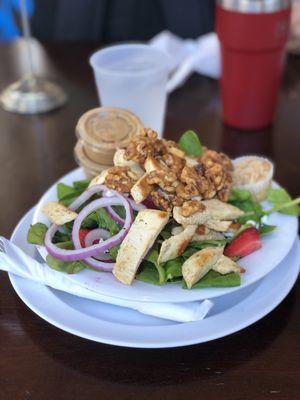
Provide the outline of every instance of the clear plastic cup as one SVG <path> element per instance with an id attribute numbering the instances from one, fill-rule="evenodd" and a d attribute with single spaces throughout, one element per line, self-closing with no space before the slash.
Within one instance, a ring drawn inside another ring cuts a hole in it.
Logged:
<path id="1" fill-rule="evenodd" d="M 93 68 L 99 97 L 102 106 L 124 108 L 136 114 L 141 120 L 144 126 L 154 129 L 162 137 L 164 125 L 164 121 L 167 96 L 166 86 L 170 69 L 170 59 L 167 54 L 154 48 L 149 45 L 137 44 L 125 44 L 108 47 L 93 54 L 90 59 L 90 63 Z"/>

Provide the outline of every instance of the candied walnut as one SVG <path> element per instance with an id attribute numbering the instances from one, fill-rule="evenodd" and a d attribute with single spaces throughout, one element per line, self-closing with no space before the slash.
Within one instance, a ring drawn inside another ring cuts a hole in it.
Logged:
<path id="1" fill-rule="evenodd" d="M 164 146 L 161 140 L 157 139 L 157 134 L 153 130 L 144 128 L 140 135 L 134 137 L 128 145 L 125 151 L 124 158 L 127 160 L 132 160 L 142 165 L 146 162 L 147 157 L 152 156 L 154 157 L 163 154 Z"/>
<path id="2" fill-rule="evenodd" d="M 205 170 L 205 175 L 209 181 L 214 187 L 217 191 L 218 190 L 222 189 L 224 181 L 225 181 L 226 173 L 225 171 L 220 164 L 215 164 Z"/>
<path id="3" fill-rule="evenodd" d="M 225 175 L 225 178 L 223 184 L 222 189 L 218 191 L 217 196 L 221 201 L 226 202 L 228 201 L 232 187 L 232 181 L 233 181 L 231 172 L 227 171 Z"/>
<path id="4" fill-rule="evenodd" d="M 178 144 L 176 142 L 172 140 L 162 139 L 163 142 L 166 148 L 172 147 L 176 147 L 179 148 Z"/>
<path id="5" fill-rule="evenodd" d="M 176 193 L 179 198 L 183 200 L 189 200 L 193 198 L 194 196 L 198 196 L 199 194 L 199 192 L 195 184 L 194 183 L 184 184 L 180 183 L 176 188 Z"/>
<path id="6" fill-rule="evenodd" d="M 164 193 L 158 190 L 156 190 L 151 192 L 151 197 L 153 202 L 158 208 L 163 210 L 170 211 L 172 210 L 172 203 L 170 200 L 169 196 L 168 196 Z"/>
<path id="7" fill-rule="evenodd" d="M 205 165 L 206 167 L 210 167 L 214 165 L 215 164 L 219 164 L 225 169 L 229 171 L 233 171 L 233 166 L 232 162 L 229 157 L 224 154 L 225 153 L 220 153 L 213 150 L 208 150 L 205 146 L 203 150 L 203 153 L 199 159 L 199 161 Z"/>
<path id="8" fill-rule="evenodd" d="M 167 153 L 162 156 L 162 159 L 165 165 L 169 167 L 177 176 L 179 178 L 184 167 L 186 163 L 185 159 L 177 156 L 173 154 Z"/>
<path id="9" fill-rule="evenodd" d="M 218 191 L 217 195 L 218 199 L 224 202 L 227 202 L 229 199 L 232 187 L 231 183 L 226 185 L 224 185 L 224 187 L 219 191 Z"/>
<path id="10" fill-rule="evenodd" d="M 157 184 L 155 185 L 157 185 L 162 189 L 169 193 L 174 193 L 176 190 L 176 186 L 178 185 L 177 176 L 170 170 L 154 170 L 149 173 L 147 179 L 147 183 L 151 185 Z"/>
<path id="11" fill-rule="evenodd" d="M 210 150 L 204 147 L 202 156 L 199 159 L 186 156 L 185 154 L 174 141 L 157 138 L 157 134 L 152 129 L 144 128 L 140 135 L 133 138 L 125 150 L 124 159 L 136 162 L 146 170 L 145 182 L 153 192 L 157 206 L 162 209 L 170 209 L 174 206 L 181 206 L 186 202 L 192 200 L 210 199 L 215 197 L 223 201 L 228 201 L 232 185 L 232 174 L 233 166 L 231 161 L 225 154 Z M 107 181 L 109 187 L 115 188 L 126 193 L 136 180 L 133 171 L 128 171 L 122 175 L 122 179 L 117 177 L 120 173 L 114 174 L 110 174 Z"/>
<path id="12" fill-rule="evenodd" d="M 203 211 L 205 208 L 204 204 L 196 200 L 192 200 L 184 202 L 180 210 L 180 214 L 185 217 L 188 217 L 194 214 L 199 211 Z"/>
<path id="13" fill-rule="evenodd" d="M 156 133 L 153 129 L 149 128 L 144 128 L 140 134 L 140 136 L 145 137 L 149 137 L 151 139 L 157 139 L 157 131 Z"/>
<path id="14" fill-rule="evenodd" d="M 214 198 L 217 192 L 216 191 L 213 187 L 214 186 L 210 185 L 208 190 L 202 193 L 203 197 L 203 199 L 210 199 Z"/>
<path id="15" fill-rule="evenodd" d="M 131 171 L 129 167 L 112 167 L 107 171 L 107 175 L 105 177 L 105 184 L 108 188 L 116 190 L 123 193 L 129 193 L 132 187 L 137 180 L 137 178 L 135 174 Z"/>
<path id="16" fill-rule="evenodd" d="M 222 165 L 225 169 L 229 171 L 233 171 L 234 167 L 232 162 L 230 158 L 225 154 L 223 153 L 219 153 L 219 157 L 222 162 Z"/>
<path id="17" fill-rule="evenodd" d="M 181 181 L 189 185 L 196 187 L 198 193 L 193 194 L 195 195 L 200 194 L 204 197 L 206 197 L 204 195 L 211 192 L 213 188 L 209 181 L 203 174 L 205 170 L 201 164 L 200 164 L 195 167 L 189 167 L 185 166 L 182 171 L 181 176 Z"/>
<path id="18" fill-rule="evenodd" d="M 171 202 L 174 207 L 176 206 L 181 207 L 183 205 L 184 201 L 185 200 L 181 198 L 176 195 L 173 195 L 171 201 Z"/>
<path id="19" fill-rule="evenodd" d="M 165 147 L 165 152 L 169 154 L 171 154 L 177 157 L 184 158 L 185 156 L 185 152 L 179 148 L 178 144 L 175 142 L 171 140 L 165 140 L 163 139 L 162 141 Z"/>
<path id="20" fill-rule="evenodd" d="M 195 167 L 199 165 L 198 161 L 195 157 L 189 156 L 185 156 L 184 158 L 186 162 L 186 165 L 190 167 Z"/>
<path id="21" fill-rule="evenodd" d="M 155 157 L 150 156 L 149 158 L 148 156 L 144 164 L 144 168 L 148 174 L 149 173 L 153 171 L 160 170 L 164 167 L 163 166 L 159 161 L 154 158 Z"/>
<path id="22" fill-rule="evenodd" d="M 232 185 L 232 176 L 231 171 L 233 167 L 231 161 L 225 154 L 216 152 L 212 150 L 207 150 L 205 147 L 203 154 L 200 158 L 200 166 L 196 166 L 195 169 L 203 174 L 206 178 L 208 182 L 207 186 L 204 190 L 200 191 L 204 199 L 208 199 L 212 198 L 216 196 L 222 201 L 228 201 L 229 195 Z"/>
<path id="23" fill-rule="evenodd" d="M 195 168 L 193 167 L 191 167 L 185 166 L 182 171 L 181 174 L 181 181 L 186 184 L 195 183 L 195 185 L 199 177 L 199 175 Z"/>
<path id="24" fill-rule="evenodd" d="M 218 191 L 217 195 L 218 199 L 224 202 L 227 202 L 229 198 L 231 189 L 222 188 L 220 191 Z"/>

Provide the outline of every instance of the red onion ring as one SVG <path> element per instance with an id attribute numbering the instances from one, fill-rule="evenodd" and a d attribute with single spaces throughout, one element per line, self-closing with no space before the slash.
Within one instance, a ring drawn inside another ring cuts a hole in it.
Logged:
<path id="1" fill-rule="evenodd" d="M 99 242 L 101 240 L 109 238 L 110 235 L 108 231 L 104 229 L 100 228 L 97 228 L 92 230 L 86 235 L 85 240 L 85 247 L 88 247 L 92 245 L 96 239 Z M 107 263 L 114 263 L 114 259 L 111 259 L 110 255 L 106 253 L 103 253 L 96 257 L 95 258 L 97 261 L 96 260 L 95 265 L 88 264 L 96 268 L 99 266 L 97 262 L 98 261 L 102 262 Z"/>
<path id="2" fill-rule="evenodd" d="M 85 247 L 89 247 L 93 245 L 93 243 L 95 240 L 99 241 L 99 239 L 108 239 L 110 236 L 109 232 L 106 230 L 101 228 L 91 229 L 90 231 L 85 237 L 84 241 L 85 245 Z"/>
<path id="3" fill-rule="evenodd" d="M 109 246 L 100 253 L 102 253 L 107 250 L 111 247 L 118 244 L 123 240 L 126 235 L 133 221 L 133 217 L 132 210 L 129 204 L 126 199 L 119 195 L 118 198 L 114 198 L 112 197 L 104 199 L 96 200 L 89 204 L 95 203 L 95 205 L 101 201 L 99 200 L 109 200 L 118 199 L 123 200 L 126 213 L 126 218 L 124 222 L 124 225 L 120 232 L 125 229 L 125 234 L 121 235 L 118 243 L 116 240 Z M 85 207 L 84 213 L 82 210 L 74 222 L 73 226 L 72 235 L 72 239 L 75 248 L 81 248 L 81 245 L 79 237 L 79 232 L 82 221 L 84 220 L 89 213 L 100 207 L 95 208 L 91 207 L 92 211 L 89 212 L 85 209 L 88 209 L 90 205 Z M 115 265 L 108 262 L 103 262 L 103 260 L 98 260 L 91 257 L 85 259 L 86 263 L 94 268 L 107 271 L 111 271 Z M 105 241 L 109 242 L 110 238 Z M 120 234 L 114 236 L 115 238 Z M 127 206 L 127 211 L 126 208 L 126 204 Z M 126 229 L 128 225 L 128 229 Z"/>
<path id="4" fill-rule="evenodd" d="M 105 197 L 112 197 L 114 196 L 116 191 L 111 189 L 106 188 L 106 190 L 104 194 Z"/>
<path id="5" fill-rule="evenodd" d="M 139 211 L 147 208 L 144 204 L 140 203 L 139 204 L 137 203 L 132 199 L 131 198 L 127 198 L 127 199 L 129 202 L 131 206 L 135 211 Z"/>
<path id="6" fill-rule="evenodd" d="M 111 272 L 113 269 L 115 265 L 115 263 L 110 261 L 103 261 L 97 260 L 93 258 L 89 258 L 84 260 L 85 263 L 94 269 L 101 270 L 99 271 Z"/>
<path id="7" fill-rule="evenodd" d="M 59 227 L 55 224 L 50 227 L 46 233 L 45 240 L 45 246 L 48 252 L 54 257 L 64 261 L 72 261 L 85 259 L 99 255 L 99 253 L 103 253 L 110 248 L 120 243 L 125 237 L 133 221 L 132 208 L 126 199 L 119 194 L 118 197 L 110 198 L 103 198 L 95 200 L 82 209 L 73 223 L 72 239 L 75 249 L 73 250 L 60 249 L 52 243 L 53 236 Z M 110 205 L 121 205 L 125 208 L 126 214 L 125 222 L 119 233 L 101 243 L 96 244 L 86 248 L 82 248 L 79 239 L 79 229 L 84 219 L 92 212 L 100 208 L 109 206 Z M 81 201 L 85 201 L 86 197 L 81 195 Z M 96 192 L 95 190 L 91 195 L 89 192 L 89 197 Z M 79 206 L 79 202 L 76 203 L 77 207 Z M 103 185 L 94 185 L 98 187 Z M 72 205 L 74 206 L 75 201 Z"/>
<path id="8" fill-rule="evenodd" d="M 106 209 L 111 218 L 121 226 L 125 225 L 124 224 L 124 219 L 119 216 L 110 205 Z M 109 197 L 107 198 L 114 196 L 114 193 L 115 191 L 108 189 L 103 192 L 103 197 Z"/>
<path id="9" fill-rule="evenodd" d="M 107 206 L 109 207 L 106 207 L 106 209 L 111 218 L 121 226 L 123 226 L 125 221 L 124 220 L 124 219 L 119 216 L 115 210 L 114 212 L 114 210 L 111 206 Z"/>
<path id="10" fill-rule="evenodd" d="M 108 212 L 111 218 L 120 225 L 123 226 L 124 222 L 124 219 L 119 216 L 118 214 L 112 207 L 108 206 L 107 209 Z M 143 204 L 138 204 L 128 197 L 126 197 L 131 206 L 135 211 L 139 211 L 146 208 L 147 207 Z M 103 197 L 109 197 L 114 196 L 114 192 L 116 191 L 111 190 L 107 190 L 103 192 Z"/>
<path id="11" fill-rule="evenodd" d="M 69 205 L 69 208 L 75 211 L 77 209 L 93 195 L 100 192 L 107 192 L 108 190 L 106 186 L 102 185 L 98 184 L 100 185 L 94 185 L 88 188 L 76 199 Z M 106 197 L 115 197 L 124 198 L 121 194 L 114 190 L 110 190 L 110 196 L 103 196 Z"/>
<path id="12" fill-rule="evenodd" d="M 89 188 L 78 197 L 74 202 L 70 204 L 69 208 L 73 210 L 75 210 L 80 207 L 80 205 L 88 200 L 92 195 L 97 193 L 99 192 L 103 192 L 103 197 L 123 197 L 121 194 L 114 190 L 109 189 L 104 185 L 102 185 L 98 184 L 100 185 L 94 185 Z M 113 209 L 111 206 L 106 207 L 106 208 L 111 218 L 121 226 L 123 226 L 125 221 L 125 220 L 118 215 Z"/>

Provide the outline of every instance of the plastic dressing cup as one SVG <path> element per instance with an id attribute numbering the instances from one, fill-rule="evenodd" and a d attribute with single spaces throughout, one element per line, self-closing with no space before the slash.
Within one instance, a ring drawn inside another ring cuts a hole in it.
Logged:
<path id="1" fill-rule="evenodd" d="M 82 140 L 85 153 L 90 160 L 100 164 L 109 166 L 113 165 L 113 157 L 117 148 L 122 148 L 126 147 L 133 137 L 139 134 L 142 130 L 143 126 L 137 116 L 125 109 L 105 107 L 98 107 L 85 113 L 80 117 L 76 126 L 76 134 L 78 139 Z"/>
<path id="2" fill-rule="evenodd" d="M 114 165 L 113 159 L 115 152 L 118 148 L 125 148 L 132 138 L 140 134 L 143 129 L 143 125 L 137 116 L 127 110 L 119 108 L 103 107 L 99 107 L 88 111 L 80 117 L 76 126 L 76 133 L 78 140 L 74 150 L 75 161 L 84 169 L 85 173 L 88 178 L 98 175 L 104 170 Z"/>
<path id="3" fill-rule="evenodd" d="M 125 108 L 137 115 L 141 120 L 144 126 L 153 129 L 161 136 L 163 132 L 165 112 L 167 96 L 166 86 L 170 69 L 170 59 L 167 54 L 154 48 L 149 45 L 139 44 L 125 44 L 108 47 L 93 54 L 90 59 L 90 63 L 93 68 L 100 102 L 104 106 Z"/>

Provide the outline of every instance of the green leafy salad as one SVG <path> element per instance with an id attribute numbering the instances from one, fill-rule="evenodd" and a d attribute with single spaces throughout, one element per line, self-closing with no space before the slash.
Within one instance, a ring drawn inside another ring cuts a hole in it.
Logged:
<path id="1" fill-rule="evenodd" d="M 299 198 L 293 201 L 285 189 L 269 187 L 267 195 L 268 207 L 254 201 L 250 191 L 232 188 L 228 202 L 206 200 L 204 209 L 207 213 L 212 205 L 212 214 L 201 222 L 201 210 L 194 216 L 195 226 L 189 229 L 190 235 L 187 240 L 187 224 L 179 223 L 175 213 L 166 213 L 167 223 L 149 239 L 146 230 L 141 231 L 145 219 L 140 216 L 149 210 L 156 213 L 154 218 L 159 218 L 159 210 L 137 204 L 132 199 L 101 184 L 97 190 L 96 185 L 90 186 L 90 180 L 75 181 L 72 186 L 61 183 L 57 183 L 57 203 L 52 202 L 53 214 L 62 218 L 63 223 L 58 223 L 47 215 L 51 222 L 55 224 L 49 227 L 39 222 L 30 226 L 27 237 L 29 243 L 46 247 L 48 254 L 46 260 L 49 267 L 61 272 L 71 274 L 77 273 L 87 268 L 98 272 L 111 270 L 119 278 L 114 268 L 121 268 L 121 273 L 131 274 L 131 278 L 155 285 L 161 285 L 176 282 L 186 288 L 230 287 L 240 285 L 243 268 L 239 266 L 239 260 L 262 246 L 261 237 L 274 231 L 277 227 L 267 223 L 267 217 L 275 211 L 288 215 L 299 216 Z M 192 131 L 187 131 L 178 142 L 178 147 L 186 155 L 198 160 L 203 150 L 197 134 Z M 121 251 L 125 251 L 126 246 L 135 246 L 130 254 L 137 254 L 137 260 L 133 257 L 132 262 L 136 264 L 135 270 L 131 272 L 130 259 L 128 261 L 128 271 L 122 271 L 123 266 L 116 267 Z M 224 208 L 224 214 L 237 210 L 236 216 L 229 217 L 228 228 L 218 228 L 228 222 L 225 217 L 217 219 L 213 213 L 216 205 Z M 209 225 L 211 218 L 217 226 L 218 232 Z M 143 235 L 138 241 L 133 235 L 135 231 Z M 209 253 L 209 258 L 209 266 L 207 259 Z"/>

